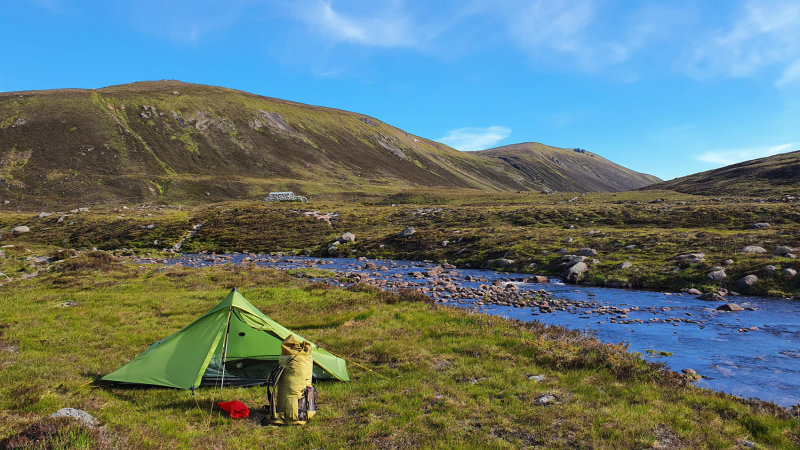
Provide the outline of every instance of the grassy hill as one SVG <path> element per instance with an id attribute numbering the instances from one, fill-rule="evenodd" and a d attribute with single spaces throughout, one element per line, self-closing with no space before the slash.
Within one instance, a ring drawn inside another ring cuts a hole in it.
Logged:
<path id="1" fill-rule="evenodd" d="M 800 194 L 800 151 L 791 152 L 743 162 L 708 171 L 698 173 L 648 186 L 644 189 L 662 189 L 694 194 L 730 195 L 773 195 Z"/>
<path id="2" fill-rule="evenodd" d="M 336 192 L 393 192 L 411 187 L 469 188 L 498 191 L 519 190 L 596 191 L 636 189 L 658 180 L 629 170 L 593 155 L 534 144 L 474 153 L 463 152 L 411 134 L 361 114 L 264 97 L 230 89 L 171 81 L 135 83 L 90 90 L 78 89 L 0 93 L 0 197 L 16 207 L 151 201 L 197 203 L 235 198 L 255 199 L 272 190 L 293 190 L 312 195 Z"/>
<path id="3" fill-rule="evenodd" d="M 615 192 L 629 190 L 633 184 L 644 186 L 662 181 L 654 176 L 633 171 L 620 166 L 593 153 L 580 149 L 564 149 L 537 143 L 522 143 L 504 146 L 479 152 L 483 156 L 503 161 L 517 172 L 519 181 L 529 187 L 542 186 L 555 191 L 568 192 Z"/>

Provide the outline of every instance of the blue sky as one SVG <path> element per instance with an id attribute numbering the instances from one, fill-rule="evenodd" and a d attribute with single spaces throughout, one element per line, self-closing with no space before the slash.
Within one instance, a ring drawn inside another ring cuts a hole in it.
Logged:
<path id="1" fill-rule="evenodd" d="M 0 37 L 5 44 L 0 67 L 0 92 L 71 87 L 93 88 L 142 80 L 172 79 L 235 88 L 263 95 L 361 112 L 418 135 L 444 142 L 463 151 L 528 141 L 586 149 L 631 168 L 667 179 L 749 159 L 800 149 L 800 0 L 647 0 L 497 0 L 375 1 L 298 0 L 156 1 L 0 0 Z"/>

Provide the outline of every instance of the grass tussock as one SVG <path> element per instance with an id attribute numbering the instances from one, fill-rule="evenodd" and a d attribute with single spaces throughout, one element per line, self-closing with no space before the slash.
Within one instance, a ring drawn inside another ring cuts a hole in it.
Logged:
<path id="1" fill-rule="evenodd" d="M 664 445 L 691 448 L 728 448 L 745 439 L 767 447 L 789 448 L 797 444 L 798 420 L 783 409 L 772 410 L 725 395 L 697 389 L 628 353 L 623 345 L 605 345 L 585 334 L 535 323 L 525 324 L 461 310 L 433 306 L 412 291 L 388 294 L 360 286 L 344 290 L 307 282 L 277 271 L 235 266 L 197 269 L 134 265 L 127 270 L 112 263 L 110 270 L 80 268 L 87 283 L 61 284 L 62 272 L 3 287 L 13 302 L 0 302 L 0 352 L 0 439 L 30 442 L 38 423 L 57 409 L 70 406 L 90 412 L 104 424 L 102 436 L 63 423 L 47 434 L 45 447 L 204 448 L 316 447 L 333 448 L 394 448 L 398 447 L 521 448 L 527 447 L 642 448 Z M 352 382 L 320 382 L 321 411 L 305 428 L 263 428 L 257 425 L 258 408 L 266 402 L 264 388 L 198 389 L 196 393 L 164 388 L 134 388 L 97 383 L 100 377 L 122 365 L 156 341 L 181 328 L 215 305 L 233 285 L 267 315 L 365 368 L 349 363 Z M 239 399 L 253 409 L 253 419 L 232 420 L 211 407 L 217 401 Z M 545 394 L 555 399 L 544 407 L 536 403 Z M 529 380 L 529 375 L 544 375 L 542 381 Z"/>

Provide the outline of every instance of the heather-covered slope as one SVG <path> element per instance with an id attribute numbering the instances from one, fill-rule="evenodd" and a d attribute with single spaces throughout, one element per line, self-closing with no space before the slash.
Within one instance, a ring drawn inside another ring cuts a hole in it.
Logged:
<path id="1" fill-rule="evenodd" d="M 660 181 L 658 177 L 633 171 L 603 158 L 593 153 L 578 149 L 564 149 L 537 143 L 522 143 L 495 148 L 481 152 L 481 155 L 503 161 L 516 171 L 516 178 L 521 183 L 532 188 L 540 187 L 544 189 L 566 192 L 611 192 L 635 189 Z"/>
<path id="2" fill-rule="evenodd" d="M 672 190 L 685 193 L 723 195 L 775 195 L 796 194 L 800 193 L 800 151 L 791 152 L 743 162 L 708 171 L 698 173 L 648 186 L 647 189 L 653 189 Z"/>
<path id="3" fill-rule="evenodd" d="M 333 192 L 390 192 L 415 187 L 471 188 L 496 191 L 538 189 L 584 191 L 633 189 L 645 184 L 644 179 L 617 177 L 631 172 L 597 157 L 574 154 L 584 160 L 577 164 L 559 153 L 568 151 L 541 146 L 555 156 L 537 159 L 537 167 L 547 173 L 561 172 L 568 180 L 552 176 L 537 177 L 528 165 L 519 168 L 496 156 L 497 150 L 469 154 L 411 134 L 361 114 L 264 97 L 230 89 L 171 81 L 133 83 L 93 90 L 78 89 L 0 93 L 0 198 L 21 206 L 149 201 L 198 202 L 239 198 L 257 198 L 271 190 L 293 190 L 312 195 Z M 620 170 L 610 173 L 594 166 L 601 161 Z M 596 182 L 595 173 L 618 181 L 614 183 Z"/>

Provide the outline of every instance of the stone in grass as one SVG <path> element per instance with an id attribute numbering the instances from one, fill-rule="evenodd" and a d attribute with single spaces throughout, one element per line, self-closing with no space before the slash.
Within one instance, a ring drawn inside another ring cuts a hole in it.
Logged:
<path id="1" fill-rule="evenodd" d="M 762 267 L 762 271 L 768 276 L 775 276 L 777 272 L 777 268 L 773 265 L 766 265 Z"/>
<path id="2" fill-rule="evenodd" d="M 598 252 L 594 249 L 590 248 L 581 248 L 575 253 L 580 256 L 593 257 L 597 256 Z"/>
<path id="3" fill-rule="evenodd" d="M 724 270 L 714 270 L 716 271 L 709 272 L 706 276 L 706 278 L 712 281 L 717 281 L 715 282 L 723 281 L 727 276 Z"/>
<path id="4" fill-rule="evenodd" d="M 529 374 L 528 379 L 533 381 L 537 383 L 540 383 L 546 380 L 546 377 L 543 375 L 530 375 Z"/>
<path id="5" fill-rule="evenodd" d="M 415 234 L 416 232 L 415 228 L 411 226 L 408 226 L 398 233 L 398 237 L 403 238 L 407 238 Z"/>
<path id="6" fill-rule="evenodd" d="M 760 229 L 772 227 L 770 223 L 763 222 L 760 222 L 752 225 L 752 228 L 755 229 Z"/>
<path id="7" fill-rule="evenodd" d="M 11 232 L 16 235 L 22 234 L 30 232 L 30 228 L 26 226 L 17 226 L 12 229 Z"/>
<path id="8" fill-rule="evenodd" d="M 774 250 L 772 254 L 778 256 L 782 256 L 791 253 L 792 253 L 796 250 L 793 248 L 788 246 L 780 245 L 781 246 L 776 246 L 776 249 Z"/>
<path id="9" fill-rule="evenodd" d="M 796 276 L 797 275 L 797 271 L 795 269 L 791 268 L 786 268 L 781 271 L 782 276 L 791 278 Z"/>
<path id="10" fill-rule="evenodd" d="M 744 311 L 744 308 L 737 304 L 733 303 L 727 303 L 717 307 L 716 310 L 723 311 L 727 311 L 731 312 L 736 311 Z"/>
<path id="11" fill-rule="evenodd" d="M 96 427 L 99 423 L 99 421 L 91 415 L 85 411 L 73 408 L 62 408 L 49 416 L 53 418 L 64 417 L 69 417 L 74 419 L 82 423 L 91 427 Z"/>
<path id="12" fill-rule="evenodd" d="M 753 286 L 759 282 L 757 275 L 749 274 L 737 280 L 737 288 L 742 291 L 745 291 Z"/>
<path id="13" fill-rule="evenodd" d="M 623 261 L 619 266 L 620 269 L 630 269 L 632 266 L 632 264 L 628 261 Z"/>
<path id="14" fill-rule="evenodd" d="M 741 251 L 743 253 L 752 253 L 761 254 L 766 253 L 766 249 L 762 247 L 754 245 L 744 247 Z"/>
<path id="15" fill-rule="evenodd" d="M 556 397 L 552 395 L 546 394 L 536 398 L 535 403 L 536 405 L 543 406 L 553 403 L 557 401 Z"/>
<path id="16" fill-rule="evenodd" d="M 337 238 L 337 242 L 344 243 L 353 242 L 356 240 L 356 236 L 352 233 L 350 232 L 346 232 Z"/>

